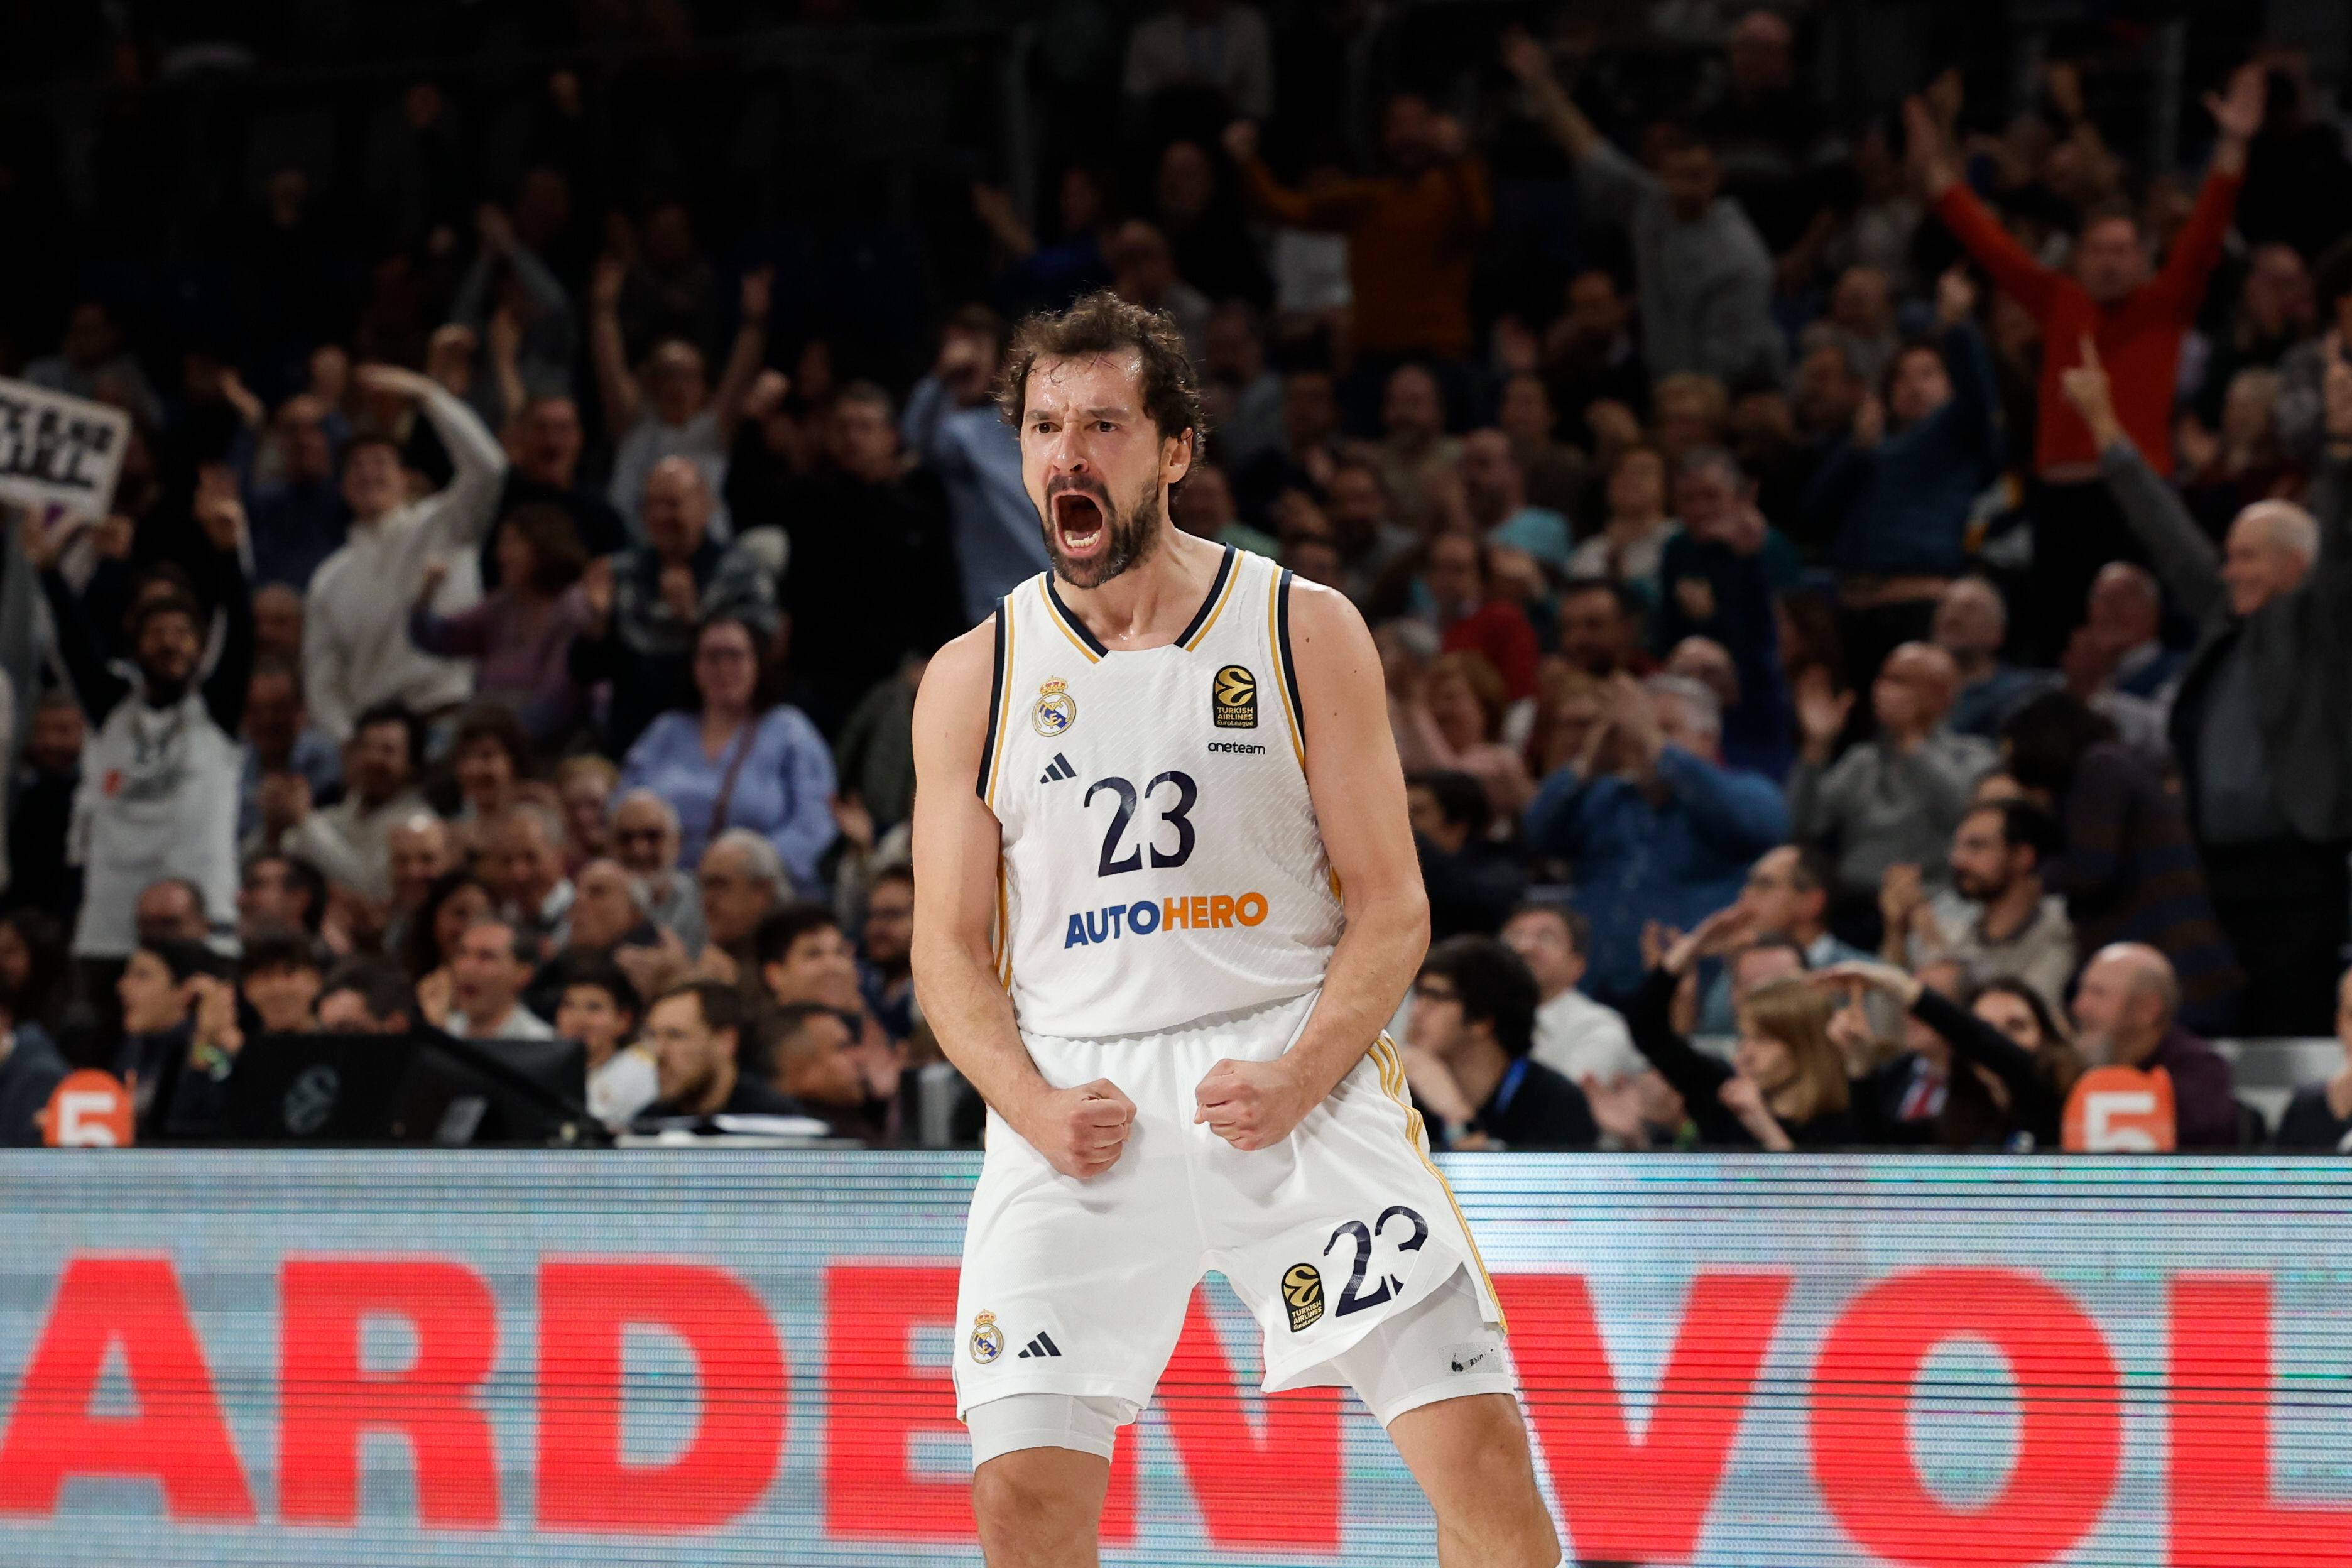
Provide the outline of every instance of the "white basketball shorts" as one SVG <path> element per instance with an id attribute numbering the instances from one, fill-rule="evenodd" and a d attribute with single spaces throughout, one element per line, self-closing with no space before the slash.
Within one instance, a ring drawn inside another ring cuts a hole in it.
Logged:
<path id="1" fill-rule="evenodd" d="M 1244 1153 L 1194 1121 L 1196 1086 L 1219 1059 L 1272 1060 L 1295 1041 L 1317 999 L 1315 994 L 1160 1035 L 1097 1042 L 1025 1036 L 1037 1069 L 1056 1088 L 1108 1079 L 1136 1103 L 1136 1117 L 1120 1159 L 1108 1173 L 1082 1181 L 1062 1175 L 992 1110 L 983 1164 L 971 1205 L 961 1275 L 954 1370 L 960 1418 L 974 1405 L 1016 1394 L 1061 1394 L 1148 1404 L 1181 1330 L 1192 1289 L 1207 1269 L 1223 1271 L 1262 1330 L 1265 1392 L 1347 1382 L 1329 1363 L 1381 1324 L 1420 1302 L 1461 1271 L 1474 1285 L 1482 1321 L 1502 1328 L 1502 1311 L 1450 1190 L 1431 1161 L 1420 1115 L 1410 1108 L 1395 1048 L 1383 1038 L 1280 1145 Z"/>

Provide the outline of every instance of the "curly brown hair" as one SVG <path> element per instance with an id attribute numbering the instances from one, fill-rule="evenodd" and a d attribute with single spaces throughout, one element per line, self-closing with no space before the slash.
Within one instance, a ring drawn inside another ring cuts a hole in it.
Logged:
<path id="1" fill-rule="evenodd" d="M 1202 461 L 1208 429 L 1202 397 L 1182 337 L 1170 314 L 1134 304 L 1105 289 L 1084 296 L 1064 312 L 1036 312 L 1021 321 L 1012 336 L 996 399 L 1004 420 L 1018 430 L 1025 411 L 1025 391 L 1030 374 L 1038 358 L 1084 357 L 1135 351 L 1140 358 L 1139 376 L 1145 411 L 1162 439 L 1191 433 L 1193 463 Z"/>

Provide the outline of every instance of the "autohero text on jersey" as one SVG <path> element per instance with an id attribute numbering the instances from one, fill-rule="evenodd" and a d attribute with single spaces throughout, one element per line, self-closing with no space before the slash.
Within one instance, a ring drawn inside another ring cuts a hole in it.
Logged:
<path id="1" fill-rule="evenodd" d="M 1125 934 L 1143 937 L 1171 930 L 1203 931 L 1257 926 L 1266 919 L 1270 906 L 1264 893 L 1250 891 L 1236 895 L 1220 893 L 1169 896 L 1155 903 L 1145 900 L 1069 914 L 1064 948 L 1102 943 Z"/>

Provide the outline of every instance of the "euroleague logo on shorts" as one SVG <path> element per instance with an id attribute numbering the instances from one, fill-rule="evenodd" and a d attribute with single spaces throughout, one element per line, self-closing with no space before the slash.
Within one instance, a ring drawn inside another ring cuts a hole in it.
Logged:
<path id="1" fill-rule="evenodd" d="M 1213 679 L 1213 722 L 1216 728 L 1255 728 L 1257 723 L 1257 684 L 1252 672 L 1244 666 L 1227 665 L 1217 671 Z"/>
<path id="2" fill-rule="evenodd" d="M 1156 903 L 1146 900 L 1070 913 L 1067 920 L 1065 948 L 1098 944 L 1126 935 L 1143 937 L 1169 930 L 1202 931 L 1258 926 L 1266 919 L 1270 906 L 1264 893 L 1251 891 L 1237 895 L 1227 894 L 1170 896 Z"/>
<path id="3" fill-rule="evenodd" d="M 1290 1329 L 1294 1333 L 1302 1331 L 1320 1320 L 1324 1314 L 1324 1296 L 1319 1272 L 1313 1264 L 1300 1263 L 1290 1268 L 1282 1278 L 1281 1293 L 1288 1312 Z"/>

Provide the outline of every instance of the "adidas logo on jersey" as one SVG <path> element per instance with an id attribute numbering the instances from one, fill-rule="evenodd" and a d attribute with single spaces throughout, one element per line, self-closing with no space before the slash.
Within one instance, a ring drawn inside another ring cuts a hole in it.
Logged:
<path id="1" fill-rule="evenodd" d="M 1041 1331 L 1018 1354 L 1017 1359 L 1044 1358 L 1060 1358 L 1062 1353 L 1048 1334 Z"/>
<path id="2" fill-rule="evenodd" d="M 1076 771 L 1064 754 L 1057 752 L 1039 779 L 1040 784 L 1075 778 Z"/>

